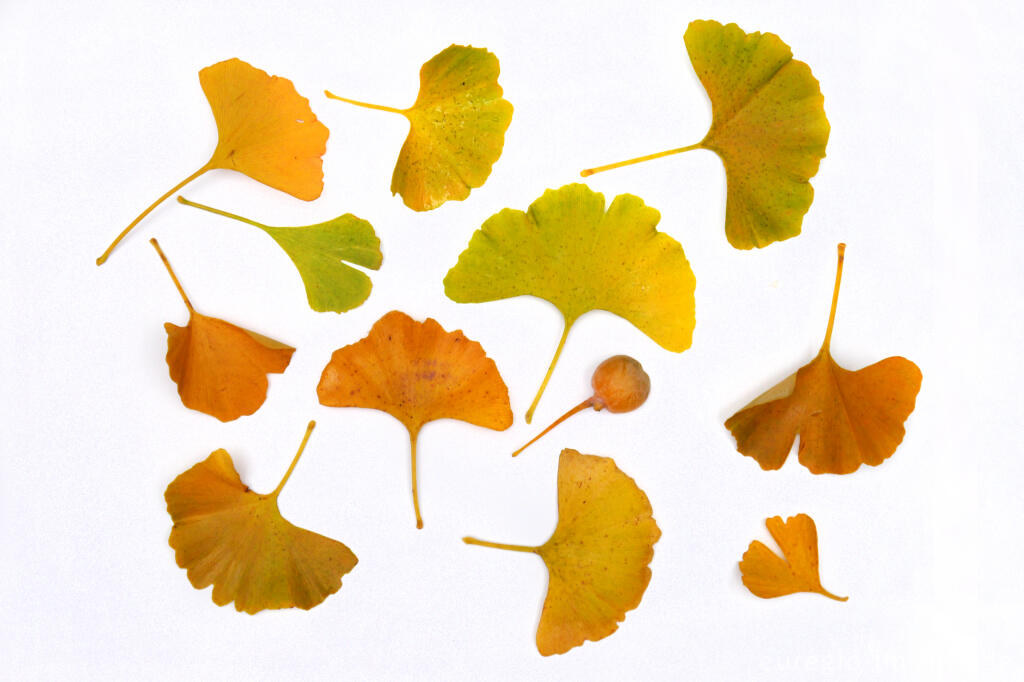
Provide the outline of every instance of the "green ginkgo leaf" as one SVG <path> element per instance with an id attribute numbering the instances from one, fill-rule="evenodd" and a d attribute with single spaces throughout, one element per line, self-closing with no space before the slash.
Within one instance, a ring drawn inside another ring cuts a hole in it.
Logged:
<path id="1" fill-rule="evenodd" d="M 297 227 L 277 227 L 265 225 L 238 215 L 193 202 L 179 196 L 180 203 L 234 219 L 258 227 L 269 235 L 289 256 L 298 270 L 305 287 L 310 308 L 319 312 L 344 312 L 359 306 L 368 298 L 372 287 L 370 277 L 346 263 L 350 263 L 378 271 L 382 262 L 380 243 L 370 223 L 350 214 L 346 214 L 322 223 Z"/>
<path id="2" fill-rule="evenodd" d="M 563 313 L 565 327 L 547 374 L 525 418 L 530 421 L 565 343 L 572 324 L 587 311 L 602 309 L 623 317 L 663 347 L 679 353 L 690 347 L 695 321 L 695 278 L 679 242 L 655 229 L 661 214 L 634 195 L 618 195 L 605 213 L 605 197 L 578 183 L 547 191 L 525 211 L 505 209 L 488 219 L 472 238 L 469 245 L 444 280 L 446 296 L 459 303 L 477 303 L 530 294 L 551 302 Z"/>
<path id="3" fill-rule="evenodd" d="M 498 83 L 499 63 L 495 55 L 483 48 L 451 45 L 424 64 L 420 72 L 420 90 L 414 105 L 406 110 L 352 100 L 326 92 L 330 98 L 369 108 L 404 115 L 410 123 L 410 132 L 402 148 L 393 173 L 391 188 L 392 194 L 400 194 L 408 207 L 418 211 L 432 210 L 449 200 L 465 200 L 472 189 L 483 185 L 502 152 L 505 132 L 511 121 L 513 106 L 502 97 L 503 91 Z"/>
<path id="4" fill-rule="evenodd" d="M 709 132 L 700 143 L 582 171 L 582 176 L 695 149 L 708 149 L 718 154 L 724 164 L 727 180 L 726 233 L 731 245 L 740 249 L 759 248 L 800 234 L 803 217 L 813 201 L 813 189 L 808 180 L 816 174 L 830 134 L 819 84 L 806 63 L 794 60 L 789 46 L 773 33 L 746 33 L 735 24 L 723 25 L 714 21 L 693 21 L 683 37 L 692 64 L 712 103 L 713 119 Z"/>

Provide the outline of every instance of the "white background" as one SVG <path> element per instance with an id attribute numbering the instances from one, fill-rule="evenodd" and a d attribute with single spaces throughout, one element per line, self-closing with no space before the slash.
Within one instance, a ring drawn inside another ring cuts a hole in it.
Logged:
<path id="1" fill-rule="evenodd" d="M 387 2 L 7 2 L 0 5 L 0 186 L 3 190 L 0 237 L 0 406 L 4 412 L 0 484 L 0 661 L 16 678 L 649 679 L 964 679 L 1009 673 L 1022 631 L 1019 401 L 1021 288 L 1020 10 L 944 2 L 581 2 L 577 3 Z M 442 279 L 481 222 L 504 206 L 524 209 L 546 189 L 577 181 L 582 168 L 699 141 L 710 123 L 710 105 L 685 56 L 681 35 L 696 17 L 779 34 L 821 82 L 832 132 L 802 236 L 751 253 L 734 250 L 724 238 L 724 174 L 716 156 L 702 150 L 592 177 L 587 184 L 607 197 L 632 192 L 662 212 L 661 228 L 681 242 L 697 276 L 697 325 L 691 350 L 668 353 L 620 318 L 595 312 L 578 321 L 531 428 L 522 419 L 561 332 L 558 311 L 534 297 L 464 306 L 444 297 Z M 385 258 L 367 304 L 345 315 L 313 313 L 289 258 L 256 229 L 169 202 L 150 216 L 101 269 L 93 261 L 119 230 L 160 193 L 206 161 L 216 142 L 216 129 L 195 75 L 202 67 L 234 56 L 292 80 L 330 130 L 323 197 L 308 204 L 227 171 L 209 172 L 182 194 L 275 225 L 303 225 L 351 212 L 373 223 Z M 320 424 L 280 503 L 290 521 L 347 543 L 361 560 L 339 591 L 315 609 L 241 614 L 192 588 L 172 557 L 163 491 L 174 477 L 220 446 L 231 452 L 244 480 L 258 491 L 274 488 L 311 417 Z M 545 659 L 533 642 L 547 577 L 539 558 L 463 545 L 463 534 L 526 545 L 543 543 L 555 526 L 557 452 L 562 446 L 612 457 L 647 492 L 662 531 L 644 600 L 610 638 Z M 919 364 L 925 380 L 903 444 L 889 461 L 848 476 L 813 476 L 792 457 L 779 472 L 766 472 L 738 453 L 722 422 L 745 402 L 814 356 L 824 332 L 838 241 L 850 245 L 832 352 L 852 369 L 895 354 Z M 393 308 L 463 330 L 494 358 L 510 389 L 516 424 L 501 434 L 448 420 L 426 426 L 420 437 L 423 531 L 413 527 L 406 432 L 384 412 L 321 407 L 313 390 L 332 350 L 363 337 L 377 318 Z M 326 100 L 321 91 L 402 107 L 415 100 L 420 65 L 452 42 L 487 47 L 501 59 L 501 85 L 516 108 L 503 153 L 485 187 L 427 214 L 413 213 L 389 192 L 391 170 L 408 127 L 402 118 Z M 197 308 L 294 345 L 299 349 L 258 413 L 227 424 L 182 407 L 166 369 L 164 321 L 183 324 L 187 314 L 147 239 L 158 236 Z M 818 523 L 823 584 L 850 599 L 843 605 L 811 594 L 761 601 L 743 589 L 736 565 L 751 539 L 767 540 L 766 516 L 810 513 Z M 615 352 L 636 356 L 653 378 L 651 399 L 632 415 L 584 413 L 514 461 L 507 454 L 542 425 L 587 396 L 590 371 Z"/>

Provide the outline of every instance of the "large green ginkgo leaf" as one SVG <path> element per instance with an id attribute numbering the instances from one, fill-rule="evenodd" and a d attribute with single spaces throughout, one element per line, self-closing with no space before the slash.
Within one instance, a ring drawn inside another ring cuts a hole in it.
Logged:
<path id="1" fill-rule="evenodd" d="M 618 195 L 606 212 L 604 196 L 579 183 L 546 192 L 525 211 L 505 209 L 488 219 L 476 233 L 444 280 L 446 296 L 459 303 L 477 303 L 530 294 L 549 301 L 561 311 L 566 325 L 549 370 L 526 417 L 528 422 L 550 377 L 574 321 L 590 310 L 603 309 L 626 319 L 667 350 L 680 352 L 690 347 L 695 321 L 695 278 L 679 242 L 655 229 L 661 214 L 634 195 Z"/>

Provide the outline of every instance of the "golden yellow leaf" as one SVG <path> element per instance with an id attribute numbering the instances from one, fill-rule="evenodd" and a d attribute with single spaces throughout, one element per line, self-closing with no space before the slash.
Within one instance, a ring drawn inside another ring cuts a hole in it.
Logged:
<path id="1" fill-rule="evenodd" d="M 179 566 L 187 570 L 188 579 L 197 590 L 213 585 L 212 601 L 221 606 L 234 602 L 237 610 L 252 614 L 264 609 L 297 607 L 309 610 L 341 587 L 341 577 L 353 569 L 358 559 L 344 544 L 293 525 L 281 516 L 277 500 L 301 455 L 315 423 L 310 422 L 300 448 L 279 485 L 268 495 L 252 492 L 241 480 L 228 453 L 221 448 L 176 478 L 168 487 L 165 494 L 168 512 L 174 523 L 169 540 Z"/>
<path id="2" fill-rule="evenodd" d="M 537 647 L 542 655 L 561 654 L 587 640 L 597 641 L 613 633 L 628 611 L 638 606 L 651 577 L 649 565 L 653 557 L 653 546 L 661 536 L 647 497 L 631 478 L 619 470 L 611 458 L 583 454 L 571 449 L 564 449 L 559 459 L 558 478 L 559 521 L 551 538 L 540 547 L 500 544 L 467 537 L 463 541 L 470 544 L 538 554 L 548 567 L 549 585 L 537 632 Z"/>
<path id="3" fill-rule="evenodd" d="M 184 405 L 227 422 L 253 413 L 265 402 L 268 386 L 267 373 L 283 373 L 289 364 L 294 348 L 220 319 L 202 315 L 194 309 L 156 239 L 150 239 L 162 259 L 190 314 L 189 323 L 183 328 L 170 323 L 165 324 L 168 340 L 167 362 L 171 378 L 178 386 L 178 391 Z"/>
<path id="4" fill-rule="evenodd" d="M 735 437 L 738 451 L 755 459 L 763 469 L 779 469 L 786 460 L 798 432 L 800 436 L 799 461 L 813 473 L 847 474 L 857 470 L 862 463 L 876 466 L 893 454 L 905 434 L 903 423 L 913 410 L 922 379 L 921 371 L 914 363 L 902 357 L 891 357 L 857 371 L 846 370 L 833 360 L 830 351 L 830 342 L 836 311 L 846 244 L 840 244 L 837 271 L 828 326 L 821 350 L 812 361 L 754 400 L 726 421 L 725 425 Z"/>
<path id="5" fill-rule="evenodd" d="M 461 331 L 447 332 L 432 318 L 421 323 L 398 311 L 392 311 L 376 322 L 366 338 L 335 351 L 322 374 L 317 393 L 321 404 L 336 407 L 360 407 L 381 410 L 395 417 L 407 428 L 411 440 L 412 491 L 417 528 L 423 527 L 418 500 L 416 466 L 416 447 L 418 434 L 423 425 L 433 420 L 449 418 L 496 430 L 505 430 L 512 422 L 508 391 L 493 361 L 487 357 L 480 344 L 467 338 Z"/>
<path id="6" fill-rule="evenodd" d="M 766 526 L 781 550 L 784 558 L 778 556 L 759 541 L 752 541 L 739 565 L 744 585 L 755 595 L 762 598 L 772 598 L 799 592 L 810 592 L 817 593 L 838 601 L 847 601 L 848 597 L 839 597 L 824 589 L 820 582 L 816 527 L 813 519 L 803 513 L 783 521 L 780 516 L 766 519 Z"/>

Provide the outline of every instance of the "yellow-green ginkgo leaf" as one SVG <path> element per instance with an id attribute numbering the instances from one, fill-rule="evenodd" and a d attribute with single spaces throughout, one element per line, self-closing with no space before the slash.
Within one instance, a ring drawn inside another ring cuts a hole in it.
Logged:
<path id="1" fill-rule="evenodd" d="M 602 309 L 625 318 L 661 346 L 677 353 L 689 348 L 695 323 L 695 278 L 680 244 L 668 235 L 655 229 L 661 214 L 634 195 L 618 195 L 605 212 L 605 197 L 580 183 L 545 192 L 526 212 L 506 208 L 485 221 L 444 281 L 446 296 L 459 303 L 479 303 L 530 294 L 550 301 L 563 313 L 565 325 L 552 362 L 526 417 L 529 422 L 563 348 L 572 324 L 587 311 Z"/>
<path id="2" fill-rule="evenodd" d="M 691 62 L 711 101 L 713 118 L 709 132 L 700 143 L 582 171 L 586 175 L 694 149 L 707 149 L 719 154 L 725 168 L 727 181 L 726 233 L 730 243 L 738 249 L 762 247 L 800 234 L 803 217 L 813 201 L 813 189 L 808 180 L 815 175 L 825 152 L 830 130 L 818 81 L 806 63 L 794 60 L 789 46 L 773 33 L 746 33 L 736 25 L 701 20 L 692 22 L 683 37 Z"/>
<path id="3" fill-rule="evenodd" d="M 416 102 L 409 109 L 400 109 L 351 100 L 326 92 L 328 97 L 360 106 L 404 115 L 410 121 L 410 132 L 401 150 L 392 178 L 391 192 L 401 195 L 405 204 L 416 211 L 432 210 L 449 200 L 465 200 L 472 189 L 483 185 L 502 152 L 505 132 L 511 122 L 513 106 L 502 97 L 503 91 L 498 83 L 499 63 L 495 55 L 482 48 L 452 45 L 425 63 L 420 72 L 420 89 Z"/>

